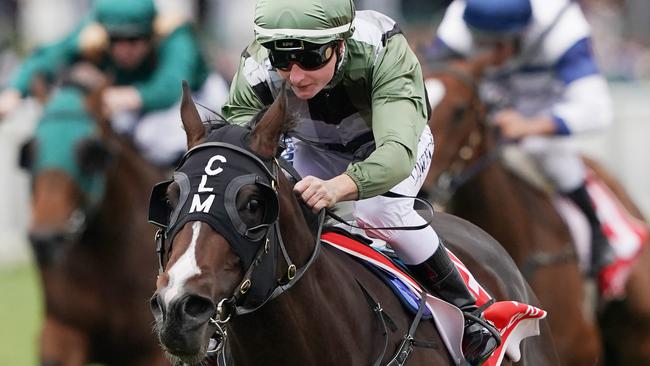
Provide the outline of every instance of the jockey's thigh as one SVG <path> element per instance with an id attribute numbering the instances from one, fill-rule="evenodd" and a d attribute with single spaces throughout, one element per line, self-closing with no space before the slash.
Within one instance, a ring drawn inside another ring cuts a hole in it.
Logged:
<path id="1" fill-rule="evenodd" d="M 354 214 L 359 226 L 367 228 L 366 232 L 369 236 L 382 239 L 390 243 L 393 248 L 406 264 L 419 264 L 431 256 L 439 246 L 439 239 L 433 228 L 429 226 L 420 230 L 385 230 L 371 229 L 371 227 L 417 226 L 427 223 L 414 209 L 414 198 L 395 198 L 379 196 L 366 199 L 354 202 Z M 430 166 L 434 148 L 433 138 L 428 125 L 424 130 L 419 141 L 415 167 L 410 176 L 392 188 L 390 192 L 396 193 L 407 196 L 416 196 L 424 182 Z"/>
<path id="2" fill-rule="evenodd" d="M 186 136 L 180 118 L 180 109 L 179 105 L 175 105 L 170 108 L 164 110 L 147 113 L 137 122 L 133 134 L 134 143 L 145 159 L 157 165 L 163 166 L 167 166 L 174 163 L 186 150 Z"/>
<path id="3" fill-rule="evenodd" d="M 520 145 L 534 160 L 544 175 L 562 192 L 568 192 L 577 188 L 582 185 L 586 177 L 586 169 L 577 148 L 569 138 L 563 137 L 552 137 L 532 136 L 521 141 Z"/>
<path id="4" fill-rule="evenodd" d="M 186 134 L 182 127 L 180 116 L 180 101 L 168 109 L 148 113 L 142 116 L 135 126 L 133 136 L 137 148 L 141 151 L 145 158 L 157 165 L 166 166 L 174 163 L 186 150 Z M 221 76 L 217 74 L 211 74 L 206 80 L 203 85 L 194 95 L 194 99 L 206 107 L 211 109 L 218 113 L 226 99 L 228 91 L 227 85 Z M 197 106 L 203 119 L 216 118 L 210 111 Z"/>

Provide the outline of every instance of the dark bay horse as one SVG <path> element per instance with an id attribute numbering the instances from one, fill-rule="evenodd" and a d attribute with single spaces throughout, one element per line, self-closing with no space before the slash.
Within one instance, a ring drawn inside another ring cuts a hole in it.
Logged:
<path id="1" fill-rule="evenodd" d="M 554 206 L 549 195 L 533 186 L 506 168 L 499 158 L 499 145 L 494 132 L 486 122 L 486 109 L 478 95 L 479 66 L 466 61 L 459 61 L 436 72 L 432 92 L 439 92 L 440 101 L 434 111 L 430 125 L 435 136 L 436 148 L 428 179 L 423 189 L 428 191 L 433 200 L 440 199 L 447 202 L 448 211 L 478 225 L 496 238 L 505 248 L 522 270 L 544 306 L 549 312 L 549 319 L 562 364 L 567 365 L 592 365 L 603 360 L 601 336 L 605 343 L 608 364 L 621 365 L 650 365 L 650 272 L 646 269 L 650 262 L 650 251 L 645 250 L 633 269 L 627 284 L 627 300 L 608 304 L 600 313 L 601 328 L 595 313 L 585 309 L 585 304 L 593 300 L 585 290 L 585 283 L 578 264 L 569 230 Z M 606 182 L 633 215 L 641 219 L 641 214 L 618 183 L 593 162 L 587 161 L 588 165 Z"/>
<path id="2" fill-rule="evenodd" d="M 160 260 L 165 269 L 158 279 L 151 305 L 162 346 L 180 363 L 205 364 L 211 337 L 227 337 L 234 362 L 237 366 L 256 365 L 386 365 L 407 332 L 413 318 L 383 283 L 362 264 L 341 252 L 319 244 L 319 221 L 324 213 L 316 217 L 299 202 L 292 191 L 292 183 L 279 170 L 275 156 L 280 135 L 290 126 L 285 110 L 286 96 L 282 93 L 251 130 L 229 126 L 208 128 L 202 123 L 185 85 L 181 113 L 190 151 L 174 174 L 174 180 L 155 187 L 152 197 L 150 220 L 166 228 L 167 245 Z M 448 245 L 497 299 L 511 299 L 531 304 L 536 303 L 536 298 L 508 256 L 494 240 L 478 228 L 456 217 L 440 213 L 433 223 Z M 407 365 L 454 365 L 433 323 L 421 322 L 414 337 L 434 344 L 433 348 L 415 348 Z M 557 365 L 556 354 L 545 323 L 541 323 L 542 335 L 524 341 L 521 365 Z M 363 288 L 380 304 L 384 315 L 396 326 L 384 335 L 377 315 L 364 295 Z"/>
<path id="3" fill-rule="evenodd" d="M 152 329 L 152 321 L 147 300 L 152 290 L 151 281 L 156 276 L 157 263 L 151 255 L 153 231 L 146 221 L 146 197 L 152 184 L 160 178 L 160 173 L 136 153 L 129 143 L 112 134 L 105 120 L 98 122 L 94 112 L 99 90 L 86 94 L 87 85 L 67 83 L 55 91 L 37 127 L 34 140 L 23 150 L 23 165 L 30 169 L 32 180 L 32 213 L 29 236 L 40 272 L 45 314 L 39 342 L 41 365 L 80 366 L 93 362 L 109 365 L 155 366 L 170 364 L 159 347 Z M 78 83 L 88 83 L 88 78 Z"/>

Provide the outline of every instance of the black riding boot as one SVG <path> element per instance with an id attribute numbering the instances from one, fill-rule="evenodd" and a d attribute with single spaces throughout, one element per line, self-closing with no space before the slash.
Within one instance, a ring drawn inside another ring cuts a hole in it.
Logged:
<path id="1" fill-rule="evenodd" d="M 425 288 L 442 299 L 460 308 L 466 316 L 462 348 L 466 359 L 473 366 L 481 365 L 499 345 L 501 341 L 498 331 L 489 323 L 485 321 L 479 322 L 473 319 L 469 314 L 482 319 L 482 314 L 472 314 L 478 309 L 475 298 L 468 290 L 461 276 L 441 243 L 439 247 L 433 255 L 423 263 L 416 265 L 408 266 Z"/>
<path id="2" fill-rule="evenodd" d="M 585 215 L 590 225 L 592 242 L 591 259 L 591 267 L 588 272 L 590 276 L 597 277 L 602 269 L 615 261 L 615 254 L 607 238 L 603 232 L 601 227 L 601 223 L 597 216 L 593 203 L 586 188 L 585 183 L 578 188 L 566 194 L 580 209 Z"/>

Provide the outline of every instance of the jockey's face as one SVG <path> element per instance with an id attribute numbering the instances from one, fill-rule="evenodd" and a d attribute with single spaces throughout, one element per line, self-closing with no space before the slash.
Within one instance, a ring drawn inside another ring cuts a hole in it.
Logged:
<path id="1" fill-rule="evenodd" d="M 489 65 L 497 68 L 503 65 L 517 54 L 518 50 L 519 38 L 504 38 L 497 40 L 477 40 L 476 45 L 476 54 L 480 56 L 488 57 Z"/>
<path id="2" fill-rule="evenodd" d="M 313 97 L 325 87 L 333 78 L 338 57 L 331 57 L 328 62 L 318 69 L 309 71 L 302 69 L 298 63 L 290 63 L 288 70 L 277 69 L 277 73 L 284 79 L 288 81 L 293 91 L 298 98 L 305 100 L 307 100 Z M 341 47 L 337 47 L 336 49 L 341 49 Z"/>
<path id="3" fill-rule="evenodd" d="M 143 37 L 135 37 L 133 38 L 111 38 L 110 54 L 117 67 L 124 70 L 133 70 L 140 66 L 144 60 L 150 53 L 152 48 L 152 44 L 149 38 Z"/>

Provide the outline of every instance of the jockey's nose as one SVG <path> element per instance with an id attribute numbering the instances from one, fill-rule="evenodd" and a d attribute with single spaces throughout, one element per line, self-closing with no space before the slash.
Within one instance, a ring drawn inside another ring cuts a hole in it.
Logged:
<path id="1" fill-rule="evenodd" d="M 290 66 L 290 74 L 289 78 L 292 84 L 295 85 L 300 85 L 303 80 L 304 80 L 306 73 L 307 72 L 294 63 L 293 62 Z"/>

